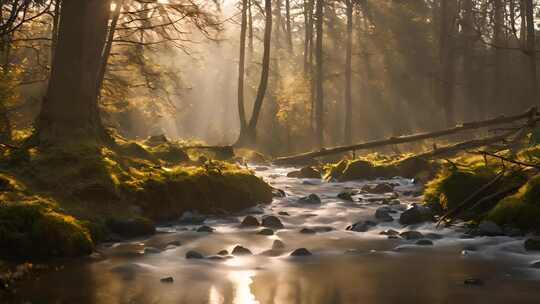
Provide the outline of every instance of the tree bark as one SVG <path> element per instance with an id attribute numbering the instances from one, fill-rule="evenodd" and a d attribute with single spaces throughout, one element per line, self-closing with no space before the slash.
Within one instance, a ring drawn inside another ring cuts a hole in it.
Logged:
<path id="1" fill-rule="evenodd" d="M 447 127 L 455 124 L 454 101 L 454 83 L 455 77 L 454 73 L 455 55 L 454 42 L 455 18 L 456 0 L 441 0 L 440 15 L 440 59 L 441 63 L 440 72 L 440 100 L 444 111 L 445 123 Z"/>
<path id="2" fill-rule="evenodd" d="M 256 129 L 260 113 L 268 85 L 271 45 L 272 23 L 272 0 L 265 0 L 265 21 L 264 46 L 261 77 L 259 84 L 251 118 L 248 125 L 244 129 L 240 131 L 240 134 L 235 146 L 250 146 L 255 144 L 257 138 Z"/>
<path id="3" fill-rule="evenodd" d="M 346 0 L 347 29 L 346 44 L 346 52 L 345 75 L 345 125 L 344 140 L 345 144 L 350 144 L 352 141 L 352 90 L 351 86 L 352 80 L 352 41 L 353 19 L 353 5 L 352 0 Z"/>
<path id="4" fill-rule="evenodd" d="M 534 105 L 538 105 L 538 82 L 537 78 L 536 57 L 536 44 L 535 33 L 534 10 L 533 0 L 524 0 L 525 4 L 526 17 L 527 29 L 527 43 L 526 47 L 527 51 L 527 54 L 529 58 L 528 71 L 530 82 L 530 97 Z"/>
<path id="5" fill-rule="evenodd" d="M 505 18 L 504 20 L 505 4 L 502 0 L 494 0 L 493 4 L 494 6 L 494 26 L 493 41 L 495 56 L 495 71 L 493 87 L 494 86 L 493 94 L 494 92 L 493 100 L 495 107 L 496 113 L 500 113 L 503 112 L 506 95 L 504 74 L 505 72 L 504 55 L 505 39 L 504 34 Z"/>
<path id="6" fill-rule="evenodd" d="M 324 106 L 323 73 L 324 72 L 323 65 L 323 36 L 324 0 L 316 0 L 316 30 L 317 34 L 316 43 L 316 100 L 315 104 L 316 126 L 316 142 L 318 147 L 322 148 L 324 144 L 323 134 L 324 132 Z"/>
<path id="7" fill-rule="evenodd" d="M 238 71 L 238 89 L 237 96 L 240 125 L 241 130 L 245 129 L 247 124 L 245 115 L 244 96 L 244 88 L 245 66 L 245 48 L 246 38 L 247 16 L 247 12 L 248 0 L 242 0 L 241 28 L 240 33 L 240 49 Z"/>
<path id="8" fill-rule="evenodd" d="M 290 54 L 294 53 L 293 52 L 292 34 L 292 30 L 290 8 L 290 0 L 285 0 L 286 14 L 286 23 L 287 41 Z"/>
<path id="9" fill-rule="evenodd" d="M 473 0 L 463 0 L 463 18 L 462 22 L 463 30 L 463 68 L 464 92 L 465 106 L 468 110 L 465 114 L 466 119 L 472 120 L 478 118 L 476 111 L 475 103 L 479 103 L 480 101 L 474 99 L 474 80 L 475 78 L 473 74 L 475 33 L 474 28 Z"/>
<path id="10" fill-rule="evenodd" d="M 110 12 L 111 0 L 89 0 L 85 1 L 69 0 L 64 0 L 62 4 L 62 14 L 59 29 L 59 36 L 47 93 L 43 101 L 41 112 L 38 119 L 38 135 L 40 140 L 51 143 L 80 142 L 87 142 L 100 143 L 108 139 L 99 115 L 97 89 L 102 52 L 105 43 Z"/>
<path id="11" fill-rule="evenodd" d="M 102 53 L 101 63 L 99 72 L 98 81 L 97 91 L 96 93 L 99 98 L 105 76 L 107 66 L 110 56 L 111 52 L 117 25 L 120 15 L 124 2 L 124 0 L 118 1 L 114 11 L 112 13 L 112 18 L 108 33 L 108 35 L 105 46 Z"/>

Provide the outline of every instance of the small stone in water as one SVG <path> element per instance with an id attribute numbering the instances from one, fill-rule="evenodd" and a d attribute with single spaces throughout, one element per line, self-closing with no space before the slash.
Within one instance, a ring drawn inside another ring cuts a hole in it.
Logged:
<path id="1" fill-rule="evenodd" d="M 311 194 L 305 197 L 301 197 L 298 201 L 299 203 L 304 204 L 321 204 L 322 201 L 321 200 L 316 194 Z"/>
<path id="2" fill-rule="evenodd" d="M 176 247 L 181 246 L 181 242 L 177 240 L 176 241 L 172 241 L 167 243 L 166 246 L 167 247 L 172 246 Z"/>
<path id="3" fill-rule="evenodd" d="M 423 239 L 422 240 L 418 240 L 416 243 L 416 245 L 425 246 L 429 246 L 433 245 L 433 242 L 431 240 Z"/>
<path id="4" fill-rule="evenodd" d="M 235 247 L 232 252 L 232 255 L 238 256 L 247 255 L 252 255 L 252 252 L 248 249 L 239 245 Z"/>
<path id="5" fill-rule="evenodd" d="M 202 226 L 197 229 L 197 232 L 206 233 L 211 233 L 215 231 L 215 229 L 211 227 L 207 226 Z"/>
<path id="6" fill-rule="evenodd" d="M 530 251 L 540 251 L 540 239 L 536 239 L 530 238 L 524 242 L 524 246 L 525 250 Z"/>
<path id="7" fill-rule="evenodd" d="M 382 231 L 378 234 L 390 236 L 395 236 L 399 235 L 399 232 L 395 230 L 391 229 L 383 231 Z"/>
<path id="8" fill-rule="evenodd" d="M 290 214 L 288 212 L 282 211 L 278 213 L 278 215 L 285 216 L 290 216 Z"/>
<path id="9" fill-rule="evenodd" d="M 308 228 L 304 228 L 300 230 L 300 233 L 305 234 L 316 234 L 316 231 L 312 229 Z"/>
<path id="10" fill-rule="evenodd" d="M 245 217 L 240 226 L 243 227 L 255 227 L 260 226 L 258 219 L 253 216 L 250 215 Z"/>
<path id="11" fill-rule="evenodd" d="M 157 248 L 151 247 L 146 247 L 144 250 L 144 254 L 157 254 L 161 253 L 161 250 Z"/>
<path id="12" fill-rule="evenodd" d="M 265 227 L 276 229 L 280 229 L 284 228 L 284 227 L 280 219 L 275 216 L 269 215 L 264 217 L 263 217 L 261 225 Z"/>
<path id="13" fill-rule="evenodd" d="M 356 193 L 352 191 L 346 191 L 348 190 L 344 191 L 343 191 L 338 194 L 337 197 L 343 200 L 349 201 L 353 201 L 353 200 L 352 196 L 356 194 Z"/>
<path id="14" fill-rule="evenodd" d="M 202 259 L 205 257 L 202 254 L 196 251 L 191 250 L 187 252 L 185 256 L 186 259 Z"/>
<path id="15" fill-rule="evenodd" d="M 532 262 L 530 265 L 530 267 L 537 269 L 540 269 L 540 261 L 534 261 L 536 262 Z"/>
<path id="16" fill-rule="evenodd" d="M 277 249 L 284 249 L 285 247 L 285 243 L 284 245 L 283 241 L 279 240 L 275 240 L 272 245 L 272 249 L 276 250 Z"/>
<path id="17" fill-rule="evenodd" d="M 174 281 L 173 277 L 163 277 L 165 278 L 161 278 L 160 281 L 160 282 L 165 283 L 173 283 Z"/>
<path id="18" fill-rule="evenodd" d="M 274 231 L 271 229 L 265 228 L 261 230 L 256 234 L 261 235 L 270 236 L 274 234 Z"/>
<path id="19" fill-rule="evenodd" d="M 464 280 L 464 284 L 466 285 L 475 286 L 479 286 L 483 285 L 483 283 L 480 279 L 474 278 L 468 278 Z"/>
<path id="20" fill-rule="evenodd" d="M 347 227 L 346 230 L 357 232 L 364 232 L 368 231 L 371 227 L 373 227 L 377 225 L 378 224 L 372 221 L 361 221 Z"/>
<path id="21" fill-rule="evenodd" d="M 310 256 L 313 254 L 305 248 L 300 248 L 295 250 L 289 255 L 294 256 Z"/>
<path id="22" fill-rule="evenodd" d="M 229 254 L 227 250 L 222 250 L 217 253 L 217 254 L 221 256 L 224 256 L 229 255 Z"/>
<path id="23" fill-rule="evenodd" d="M 417 231 L 407 231 L 400 234 L 401 237 L 407 240 L 416 240 L 420 239 L 424 237 L 423 234 Z"/>

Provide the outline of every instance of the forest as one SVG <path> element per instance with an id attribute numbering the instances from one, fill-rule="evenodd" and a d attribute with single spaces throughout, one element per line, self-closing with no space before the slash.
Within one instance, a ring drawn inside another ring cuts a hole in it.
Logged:
<path id="1" fill-rule="evenodd" d="M 537 75 L 540 32 L 540 0 L 0 0 L 0 303 L 433 303 L 466 301 L 477 303 L 538 303 L 540 272 L 540 82 Z"/>

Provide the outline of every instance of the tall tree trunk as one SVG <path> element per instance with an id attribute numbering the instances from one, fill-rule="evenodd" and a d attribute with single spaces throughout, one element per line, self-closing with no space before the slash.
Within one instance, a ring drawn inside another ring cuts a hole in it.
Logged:
<path id="1" fill-rule="evenodd" d="M 292 34 L 292 30 L 290 8 L 290 0 L 285 0 L 286 14 L 286 27 L 287 41 L 290 54 L 294 53 L 293 52 Z"/>
<path id="2" fill-rule="evenodd" d="M 344 138 L 345 144 L 350 144 L 352 141 L 352 90 L 351 85 L 352 79 L 352 41 L 353 19 L 353 5 L 352 0 L 346 0 L 347 29 L 346 44 L 346 53 L 345 76 L 345 127 Z"/>
<path id="3" fill-rule="evenodd" d="M 248 20 L 249 30 L 248 39 L 249 55 L 249 59 L 250 61 L 253 56 L 254 50 L 253 38 L 254 38 L 253 28 L 253 24 L 252 5 L 252 1 L 256 1 L 254 0 L 247 0 L 249 1 L 248 10 Z"/>
<path id="4" fill-rule="evenodd" d="M 53 17 L 53 22 L 51 34 L 51 39 L 50 58 L 50 62 L 51 68 L 54 63 L 53 61 L 54 59 L 55 52 L 58 39 L 58 29 L 60 20 L 61 12 L 61 6 L 62 0 L 57 0 L 55 3 L 53 13 L 52 11 Z"/>
<path id="5" fill-rule="evenodd" d="M 69 0 L 64 0 L 62 4 L 62 14 L 59 29 L 59 37 L 47 93 L 43 101 L 41 112 L 38 119 L 38 133 L 39 139 L 50 143 L 73 142 L 89 142 L 100 143 L 107 139 L 99 114 L 97 90 L 101 56 L 106 39 L 110 10 L 111 0 L 89 0 L 85 1 Z"/>
<path id="6" fill-rule="evenodd" d="M 465 115 L 467 121 L 472 121 L 477 118 L 476 107 L 476 103 L 480 102 L 479 100 L 475 100 L 474 95 L 474 77 L 473 73 L 474 57 L 474 43 L 475 36 L 474 27 L 473 0 L 463 0 L 463 19 L 462 23 L 463 27 L 463 71 L 464 89 L 465 109 L 467 109 Z"/>
<path id="7" fill-rule="evenodd" d="M 323 36 L 324 0 L 316 0 L 316 29 L 317 34 L 316 43 L 316 100 L 315 104 L 316 126 L 316 142 L 318 147 L 322 149 L 324 142 L 323 136 L 324 132 L 324 93 L 323 86 L 324 78 L 323 71 L 324 73 L 323 64 Z"/>
<path id="8" fill-rule="evenodd" d="M 455 55 L 454 42 L 455 18 L 456 0 L 441 0 L 440 15 L 441 13 L 440 22 L 440 72 L 440 100 L 444 110 L 445 122 L 447 127 L 455 125 L 454 100 L 454 83 L 455 77 L 454 73 Z"/>
<path id="9" fill-rule="evenodd" d="M 110 56 L 114 40 L 114 37 L 120 15 L 124 2 L 124 0 L 121 0 L 116 3 L 116 7 L 112 13 L 112 19 L 110 24 L 107 38 L 105 46 L 102 53 L 101 63 L 98 75 L 98 83 L 96 95 L 99 97 L 102 88 L 107 66 Z"/>
<path id="10" fill-rule="evenodd" d="M 501 114 L 504 108 L 504 104 L 507 99 L 506 96 L 504 73 L 505 75 L 505 66 L 504 61 L 505 53 L 504 49 L 505 45 L 504 24 L 505 20 L 504 16 L 505 8 L 505 3 L 501 0 L 494 0 L 493 4 L 494 6 L 494 28 L 493 41 L 495 56 L 495 71 L 493 87 L 494 85 L 494 98 L 493 96 L 494 108 L 497 112 L 493 114 Z"/>
<path id="11" fill-rule="evenodd" d="M 308 75 L 311 69 L 310 64 L 311 45 L 313 33 L 313 24 L 312 20 L 313 14 L 313 0 L 304 0 L 304 19 L 305 27 L 304 36 L 305 34 L 304 41 L 304 74 Z"/>
<path id="12" fill-rule="evenodd" d="M 536 57 L 536 44 L 535 33 L 534 10 L 533 0 L 524 0 L 525 4 L 526 15 L 527 31 L 527 54 L 529 58 L 528 71 L 530 82 L 530 92 L 531 104 L 538 106 L 539 103 L 538 98 L 538 82 L 537 78 Z"/>
<path id="13" fill-rule="evenodd" d="M 265 97 L 268 84 L 270 60 L 272 25 L 272 0 L 265 0 L 265 28 L 263 48 L 264 48 L 263 55 L 261 78 L 259 84 L 251 118 L 248 125 L 244 129 L 240 131 L 240 135 L 235 145 L 240 146 L 255 145 L 257 136 L 256 129 L 263 102 Z"/>
<path id="14" fill-rule="evenodd" d="M 246 38 L 247 16 L 246 12 L 248 4 L 248 0 L 242 0 L 242 6 L 240 38 L 240 49 L 238 71 L 238 90 L 237 94 L 238 108 L 240 124 L 240 130 L 244 130 L 246 127 L 247 121 L 246 123 L 244 100 L 244 88 L 245 66 L 245 50 Z"/>

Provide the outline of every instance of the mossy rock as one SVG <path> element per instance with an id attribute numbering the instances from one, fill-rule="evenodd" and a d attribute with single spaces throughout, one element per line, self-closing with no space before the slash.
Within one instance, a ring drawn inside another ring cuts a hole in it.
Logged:
<path id="1" fill-rule="evenodd" d="M 450 210 L 456 207 L 466 199 L 473 193 L 486 184 L 495 177 L 495 172 L 491 171 L 476 172 L 445 168 L 432 180 L 427 183 L 424 192 L 424 200 L 431 208 L 437 212 L 441 212 L 445 210 Z"/>
<path id="2" fill-rule="evenodd" d="M 501 225 L 507 225 L 525 230 L 535 230 L 540 231 L 540 174 L 533 177 L 514 194 L 503 199 L 496 205 L 494 209 L 490 211 L 487 218 Z"/>
<path id="3" fill-rule="evenodd" d="M 42 199 L 36 198 L 30 201 L 18 202 L 5 202 L 0 204 L 0 247 L 4 256 L 21 258 L 28 257 L 38 257 L 42 258 L 55 257 L 70 257 L 90 254 L 93 249 L 93 243 L 88 230 L 77 219 L 63 213 L 52 203 Z"/>

